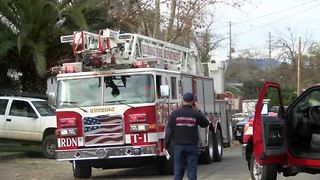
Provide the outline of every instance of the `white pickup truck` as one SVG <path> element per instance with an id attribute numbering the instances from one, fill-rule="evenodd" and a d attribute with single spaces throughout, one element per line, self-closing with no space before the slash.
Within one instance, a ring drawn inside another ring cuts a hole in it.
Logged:
<path id="1" fill-rule="evenodd" d="M 55 113 L 50 107 L 45 100 L 36 98 L 25 97 L 7 96 L 0 96 L 0 139 L 12 141 L 16 141 L 26 143 L 41 143 L 44 156 L 48 158 L 55 158 L 56 140 L 55 134 L 56 126 L 56 118 Z"/>

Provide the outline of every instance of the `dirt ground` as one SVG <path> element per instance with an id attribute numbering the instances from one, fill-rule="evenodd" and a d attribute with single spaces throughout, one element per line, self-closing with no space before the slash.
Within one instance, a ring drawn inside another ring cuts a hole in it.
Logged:
<path id="1" fill-rule="evenodd" d="M 8 160 L 0 160 L 0 179 L 6 179 L 11 180 L 9 179 L 22 180 L 32 180 L 53 179 L 59 180 L 66 179 L 73 179 L 71 167 L 71 163 L 67 162 L 57 162 L 54 160 L 47 159 L 40 157 L 42 158 L 20 158 Z"/>

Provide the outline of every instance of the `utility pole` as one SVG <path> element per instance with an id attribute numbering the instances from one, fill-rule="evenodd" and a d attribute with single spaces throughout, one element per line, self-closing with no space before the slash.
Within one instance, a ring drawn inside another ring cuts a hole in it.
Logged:
<path id="1" fill-rule="evenodd" d="M 233 59 L 232 58 L 232 46 L 231 31 L 231 20 L 229 23 L 229 60 Z"/>
<path id="2" fill-rule="evenodd" d="M 269 46 L 269 55 L 268 58 L 269 60 L 268 63 L 269 61 L 268 66 L 268 70 L 269 78 L 273 77 L 272 76 L 272 69 L 271 54 L 271 32 L 269 32 L 269 38 L 268 42 Z"/>
<path id="3" fill-rule="evenodd" d="M 271 61 L 271 32 L 269 32 L 269 61 Z"/>
<path id="4" fill-rule="evenodd" d="M 297 62 L 297 91 L 296 89 L 297 93 L 297 96 L 299 96 L 300 92 L 300 70 L 301 54 L 301 37 L 299 37 L 298 51 Z"/>

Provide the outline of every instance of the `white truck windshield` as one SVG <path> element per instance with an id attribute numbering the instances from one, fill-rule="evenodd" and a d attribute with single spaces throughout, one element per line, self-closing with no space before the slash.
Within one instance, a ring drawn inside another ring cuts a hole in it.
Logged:
<path id="1" fill-rule="evenodd" d="M 57 108 L 83 107 L 88 106 L 97 106 L 115 104 L 150 103 L 155 101 L 155 90 L 154 79 L 152 75 L 142 74 L 144 75 L 123 75 L 115 76 L 95 77 L 78 79 L 74 79 L 60 80 L 58 83 L 58 87 Z"/>

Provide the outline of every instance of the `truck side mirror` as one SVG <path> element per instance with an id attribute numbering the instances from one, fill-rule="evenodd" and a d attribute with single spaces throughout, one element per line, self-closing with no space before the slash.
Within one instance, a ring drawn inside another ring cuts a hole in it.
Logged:
<path id="1" fill-rule="evenodd" d="M 163 97 L 168 97 L 169 95 L 169 86 L 167 85 L 161 85 L 160 88 L 160 96 Z"/>
<path id="2" fill-rule="evenodd" d="M 54 92 L 50 92 L 48 95 L 48 104 L 53 106 L 56 107 L 56 96 Z"/>

